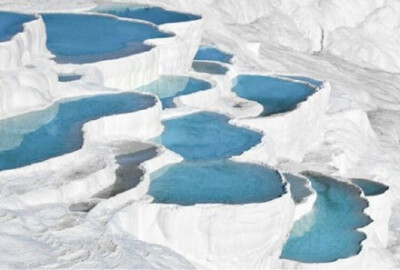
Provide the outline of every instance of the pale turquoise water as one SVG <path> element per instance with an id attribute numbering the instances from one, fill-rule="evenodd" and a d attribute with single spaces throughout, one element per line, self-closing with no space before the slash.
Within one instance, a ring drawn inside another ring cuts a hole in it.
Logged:
<path id="1" fill-rule="evenodd" d="M 373 196 L 382 194 L 388 190 L 390 188 L 389 187 L 383 184 L 369 180 L 363 179 L 352 179 L 352 183 L 355 184 L 361 188 L 366 196 Z"/>
<path id="2" fill-rule="evenodd" d="M 247 163 L 239 163 L 227 160 L 221 160 L 217 161 L 185 161 L 171 166 L 165 167 L 151 174 L 151 180 L 148 194 L 154 197 L 154 203 L 160 203 L 186 205 L 215 203 L 230 204 L 261 203 L 280 197 L 285 191 L 279 175 L 277 171 L 258 165 Z"/>
<path id="3" fill-rule="evenodd" d="M 196 72 L 205 73 L 216 75 L 225 75 L 228 71 L 229 70 L 225 67 L 217 63 L 210 62 L 194 61 L 193 62 L 192 67 Z"/>
<path id="4" fill-rule="evenodd" d="M 233 56 L 222 51 L 214 47 L 208 46 L 200 46 L 195 56 L 194 60 L 200 60 L 217 61 L 230 64 Z"/>
<path id="5" fill-rule="evenodd" d="M 106 5 L 97 7 L 93 11 L 97 12 L 110 14 L 115 15 L 121 17 L 142 20 L 148 21 L 158 25 L 169 23 L 183 22 L 188 21 L 197 20 L 201 18 L 200 16 L 189 14 L 166 10 L 159 7 L 144 6 L 126 5 L 117 4 L 115 5 Z"/>
<path id="6" fill-rule="evenodd" d="M 153 140 L 161 143 L 171 150 L 179 154 L 186 159 L 191 160 L 221 159 L 230 157 L 234 155 L 238 155 L 259 143 L 261 139 L 261 134 L 250 130 L 233 126 L 228 123 L 229 119 L 227 116 L 209 112 L 201 112 L 163 121 L 165 129 L 161 136 Z"/>
<path id="7" fill-rule="evenodd" d="M 367 201 L 360 197 L 360 191 L 355 187 L 346 183 L 320 175 L 310 173 L 306 175 L 311 182 L 313 187 L 317 193 L 317 199 L 311 212 L 307 214 L 295 223 L 290 234 L 289 238 L 283 248 L 281 258 L 310 263 L 316 263 L 331 262 L 341 258 L 346 258 L 358 254 L 361 248 L 361 242 L 366 238 L 365 234 L 355 230 L 370 223 L 371 219 L 363 212 L 368 205 Z"/>
<path id="8" fill-rule="evenodd" d="M 204 90 L 211 88 L 211 84 L 208 82 L 190 77 L 180 76 L 176 76 L 169 75 L 165 76 L 162 76 L 157 80 L 145 86 L 143 86 L 138 89 L 139 91 L 148 92 L 155 94 L 159 97 L 162 103 L 163 108 L 169 108 L 176 107 L 173 99 L 178 96 L 181 96 Z"/>
<path id="9" fill-rule="evenodd" d="M 125 93 L 121 94 L 95 96 L 73 101 L 68 101 L 54 105 L 44 110 L 23 115 L 3 120 L 0 121 L 0 164 L 0 170 L 11 169 L 24 166 L 68 153 L 80 149 L 83 143 L 83 138 L 81 129 L 84 123 L 105 116 L 130 112 L 146 108 L 155 104 L 154 97 L 130 93 Z"/>
<path id="10" fill-rule="evenodd" d="M 151 46 L 143 44 L 144 39 L 159 38 L 171 36 L 171 34 L 160 32 L 157 28 L 145 23 L 129 22 L 105 16 L 97 15 L 75 14 L 41 14 L 46 25 L 47 41 L 47 46 L 52 53 L 56 55 L 56 61 L 62 63 L 87 63 L 116 58 L 151 50 Z"/>
<path id="11" fill-rule="evenodd" d="M 295 202 L 295 203 L 299 203 L 312 194 L 310 190 L 307 186 L 307 180 L 301 177 L 292 174 L 286 173 L 284 173 L 284 176 L 287 181 L 290 185 L 290 189 L 292 197 Z"/>
<path id="12" fill-rule="evenodd" d="M 35 19 L 35 17 L 31 15 L 16 13 L 10 12 L 0 11 L 0 42 L 3 42 L 9 40 L 16 34 L 23 31 L 23 24 L 27 22 L 31 21 Z"/>
<path id="13" fill-rule="evenodd" d="M 297 83 L 274 77 L 254 75 L 240 75 L 236 78 L 233 90 L 238 96 L 257 102 L 264 106 L 264 110 L 260 116 L 263 116 L 290 111 L 296 108 L 297 104 L 307 99 L 307 97 L 315 92 L 315 89 L 307 84 Z"/>

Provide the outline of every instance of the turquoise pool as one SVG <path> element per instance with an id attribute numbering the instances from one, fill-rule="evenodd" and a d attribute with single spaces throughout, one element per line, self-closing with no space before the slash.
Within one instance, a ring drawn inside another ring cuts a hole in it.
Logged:
<path id="1" fill-rule="evenodd" d="M 256 145 L 261 141 L 262 134 L 246 129 L 237 127 L 229 124 L 229 117 L 220 114 L 208 112 L 201 112 L 163 121 L 165 129 L 161 136 L 153 140 L 164 145 L 171 150 L 179 154 L 184 158 L 188 160 L 198 160 L 221 159 L 233 156 L 238 155 Z"/>
<path id="2" fill-rule="evenodd" d="M 165 167 L 151 174 L 151 180 L 148 194 L 154 197 L 154 202 L 157 203 L 187 205 L 216 203 L 225 204 L 234 204 L 257 203 L 265 202 L 280 197 L 285 191 L 278 172 L 274 170 L 258 165 L 247 163 L 239 163 L 227 160 L 220 160 L 216 161 L 186 161 L 170 166 Z"/>
<path id="3" fill-rule="evenodd" d="M 308 263 L 318 263 L 331 262 L 339 259 L 357 255 L 361 249 L 361 243 L 366 237 L 364 233 L 357 231 L 357 229 L 365 226 L 372 221 L 363 211 L 368 205 L 367 201 L 360 197 L 360 192 L 356 187 L 322 175 L 307 173 L 306 175 L 311 182 L 313 188 L 317 194 L 317 198 L 312 210 L 295 223 L 287 241 L 282 250 L 281 258 L 293 260 Z"/>
<path id="4" fill-rule="evenodd" d="M 316 89 L 307 84 L 298 83 L 274 77 L 255 75 L 240 75 L 235 79 L 235 83 L 233 90 L 237 95 L 243 98 L 258 102 L 264 107 L 264 111 L 259 116 L 263 116 L 290 111 L 296 108 L 297 104 L 307 99 L 308 96 L 312 95 Z"/>
<path id="5" fill-rule="evenodd" d="M 156 27 L 143 23 L 125 21 L 110 17 L 99 15 L 75 14 L 63 14 L 41 14 L 46 25 L 47 41 L 47 46 L 52 53 L 56 56 L 55 60 L 60 63 L 88 63 L 116 58 L 138 53 L 150 50 L 152 47 L 143 43 L 146 39 L 169 37 L 171 34 L 160 32 Z"/>
<path id="6" fill-rule="evenodd" d="M 155 104 L 155 98 L 150 96 L 131 93 L 124 93 L 122 94 L 104 95 L 85 98 L 77 100 L 58 103 L 44 110 L 23 115 L 3 120 L 0 121 L 0 141 L 2 141 L 0 152 L 0 170 L 13 169 L 49 159 L 58 156 L 80 149 L 83 143 L 83 138 L 81 129 L 84 123 L 106 116 L 125 113 L 139 110 L 147 108 Z"/>

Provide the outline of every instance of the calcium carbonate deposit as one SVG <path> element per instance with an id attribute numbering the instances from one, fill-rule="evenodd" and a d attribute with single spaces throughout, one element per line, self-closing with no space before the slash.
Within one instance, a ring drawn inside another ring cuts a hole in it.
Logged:
<path id="1" fill-rule="evenodd" d="M 71 268 L 196 269 L 379 269 L 400 268 L 400 145 L 400 2 L 396 0 L 306 0 L 121 0 L 117 1 L 77 0 L 0 0 L 0 268 L 17 269 Z"/>

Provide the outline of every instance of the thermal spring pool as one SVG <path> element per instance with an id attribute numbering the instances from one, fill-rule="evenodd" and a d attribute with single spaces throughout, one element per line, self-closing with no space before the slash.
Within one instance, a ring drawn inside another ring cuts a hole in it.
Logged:
<path id="1" fill-rule="evenodd" d="M 284 176 L 287 181 L 290 185 L 291 194 L 293 199 L 296 203 L 300 203 L 306 199 L 304 198 L 306 198 L 312 194 L 311 190 L 308 188 L 307 183 L 308 183 L 306 179 L 302 178 L 302 177 L 287 173 L 284 173 Z"/>
<path id="2" fill-rule="evenodd" d="M 209 89 L 213 86 L 208 82 L 190 77 L 180 76 L 165 75 L 145 86 L 140 87 L 138 90 L 139 91 L 147 92 L 155 94 L 159 97 L 162 103 L 163 108 L 171 108 L 176 106 L 173 100 L 175 97 L 180 96 L 186 95 L 200 91 Z"/>
<path id="3" fill-rule="evenodd" d="M 226 63 L 231 63 L 231 60 L 233 56 L 222 51 L 214 47 L 201 45 L 203 46 L 200 46 L 195 56 L 194 60 L 198 60 L 215 61 Z"/>
<path id="4" fill-rule="evenodd" d="M 76 14 L 63 14 L 41 14 L 46 25 L 47 41 L 47 46 L 52 53 L 56 56 L 55 60 L 59 63 L 88 63 L 117 58 L 150 50 L 152 47 L 143 43 L 147 39 L 167 37 L 172 35 L 161 32 L 155 27 L 148 24 L 121 20 L 106 16 L 98 15 Z"/>
<path id="5" fill-rule="evenodd" d="M 297 104 L 307 99 L 307 97 L 315 92 L 315 89 L 308 84 L 299 83 L 274 77 L 255 75 L 240 75 L 236 77 L 233 91 L 240 97 L 260 103 L 264 108 L 264 110 L 260 116 L 263 116 L 290 111 L 296 108 Z"/>
<path id="6" fill-rule="evenodd" d="M 27 22 L 31 21 L 35 19 L 35 17 L 31 15 L 16 13 L 10 12 L 0 11 L 0 42 L 3 42 L 9 40 L 16 34 L 23 31 L 23 24 Z"/>
<path id="7" fill-rule="evenodd" d="M 388 190 L 390 188 L 389 187 L 383 184 L 369 180 L 363 179 L 351 179 L 352 183 L 360 187 L 363 191 L 366 196 L 373 196 L 382 194 Z"/>
<path id="8" fill-rule="evenodd" d="M 172 11 L 166 10 L 162 8 L 158 7 L 145 6 L 123 5 L 104 5 L 93 9 L 93 11 L 103 13 L 111 14 L 120 17 L 148 21 L 157 25 L 169 23 L 173 23 L 189 21 L 196 20 L 200 19 L 200 16 Z"/>
<path id="9" fill-rule="evenodd" d="M 148 194 L 154 198 L 154 203 L 176 204 L 183 205 L 206 204 L 234 204 L 257 203 L 265 202 L 279 197 L 283 194 L 285 190 L 278 172 L 263 166 L 247 163 L 240 163 L 227 160 L 220 160 L 216 161 L 186 161 L 165 167 L 151 174 L 151 180 Z"/>
<path id="10" fill-rule="evenodd" d="M 84 98 L 78 100 L 61 102 L 53 105 L 45 110 L 29 113 L 0 121 L 0 139 L 1 143 L 0 152 L 0 170 L 11 169 L 24 166 L 68 153 L 80 149 L 83 143 L 82 128 L 84 123 L 106 116 L 131 112 L 147 108 L 155 104 L 155 98 L 150 96 L 131 93 L 125 93 L 121 94 L 103 95 Z M 4 148 L 11 145 L 12 148 Z"/>
<path id="11" fill-rule="evenodd" d="M 237 127 L 229 124 L 229 117 L 220 114 L 208 112 L 200 112 L 162 121 L 165 129 L 161 136 L 153 140 L 164 145 L 171 150 L 179 154 L 184 158 L 188 160 L 220 159 L 238 155 L 254 146 L 260 142 L 262 137 L 261 134 L 247 129 Z"/>
<path id="12" fill-rule="evenodd" d="M 311 182 L 313 188 L 317 194 L 317 198 L 312 210 L 307 214 L 295 222 L 288 239 L 282 250 L 281 258 L 298 261 L 306 263 L 317 263 L 332 262 L 341 258 L 345 258 L 359 254 L 361 247 L 361 243 L 366 237 L 364 233 L 357 231 L 357 229 L 365 226 L 371 222 L 371 219 L 363 212 L 368 204 L 366 200 L 360 197 L 360 191 L 354 186 L 325 176 L 308 173 L 306 175 Z"/>

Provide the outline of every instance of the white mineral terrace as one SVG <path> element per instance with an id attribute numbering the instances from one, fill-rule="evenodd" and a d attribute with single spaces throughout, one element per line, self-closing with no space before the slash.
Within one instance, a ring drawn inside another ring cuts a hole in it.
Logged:
<path id="1" fill-rule="evenodd" d="M 155 101 L 145 108 L 101 117 L 82 123 L 82 146 L 77 150 L 26 165 L 0 171 L 0 268 L 31 268 L 248 269 L 321 269 L 400 268 L 400 193 L 397 181 L 400 177 L 400 88 L 400 18 L 400 4 L 397 0 L 377 1 L 350 0 L 345 3 L 328 0 L 319 1 L 229 0 L 131 0 L 118 3 L 161 7 L 167 10 L 202 16 L 198 19 L 156 25 L 141 19 L 121 18 L 115 15 L 100 15 L 118 20 L 148 24 L 171 36 L 144 40 L 143 44 L 151 46 L 150 50 L 111 59 L 81 64 L 58 64 L 47 46 L 46 27 L 40 13 L 63 13 L 96 14 L 92 8 L 114 2 L 66 0 L 34 0 L 0 1 L 0 10 L 33 14 L 35 19 L 23 24 L 23 30 L 0 44 L 0 138 L 10 131 L 1 126 L 6 121 L 30 113 L 43 111 L 51 122 L 60 103 L 108 94 L 135 93 L 144 95 Z M 166 131 L 164 121 L 191 115 L 199 112 L 217 113 L 229 118 L 228 125 L 260 133 L 260 140 L 240 153 L 227 157 L 229 161 L 253 164 L 277 171 L 284 190 L 281 196 L 268 201 L 236 204 L 222 203 L 198 203 L 191 205 L 157 202 L 148 194 L 152 173 L 167 166 L 184 162 L 184 157 L 155 139 Z M 309 263 L 281 258 L 282 251 L 295 223 L 315 211 L 319 195 L 308 178 L 300 175 L 306 171 L 313 171 L 350 184 L 352 178 L 370 179 L 390 187 L 385 193 L 375 196 L 367 196 L 358 188 L 360 197 L 369 203 L 363 212 L 373 221 L 364 226 L 353 229 L 366 235 L 358 254 L 320 263 Z M 284 75 L 302 76 L 321 81 L 319 86 L 312 85 L 314 91 L 290 110 L 260 117 L 264 107 L 258 102 L 240 97 L 232 90 L 236 77 L 242 74 L 266 76 L 309 86 L 305 81 Z M 162 101 L 154 94 L 137 90 L 164 75 L 178 75 L 208 82 L 211 87 L 171 98 L 173 106 L 163 109 Z M 233 55 L 231 63 L 201 60 L 195 62 L 216 64 L 226 70 L 225 74 L 212 74 L 191 67 L 200 44 L 211 45 Z M 302 201 L 295 202 L 286 172 L 303 178 L 309 193 Z M 124 176 L 136 184 L 107 196 L 99 196 L 115 187 Z M 34 123 L 22 127 L 25 135 L 38 128 Z M 9 147 L 19 144 L 19 137 L 10 138 Z M 0 143 L 0 155 L 7 145 Z M 128 154 L 125 165 L 119 160 Z M 72 77 L 63 81 L 58 76 Z"/>

